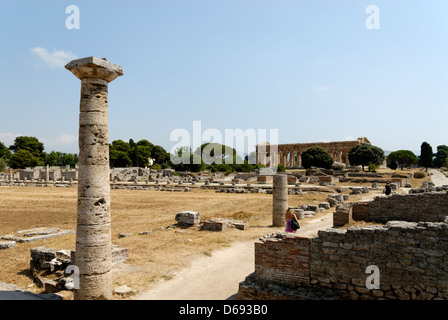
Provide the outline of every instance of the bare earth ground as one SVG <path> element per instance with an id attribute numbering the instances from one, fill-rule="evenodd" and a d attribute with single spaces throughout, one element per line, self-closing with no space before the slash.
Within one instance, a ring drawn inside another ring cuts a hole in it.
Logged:
<path id="1" fill-rule="evenodd" d="M 128 190 L 112 190 L 112 243 L 129 248 L 129 258 L 126 264 L 113 272 L 113 287 L 127 285 L 136 290 L 136 294 L 129 299 L 174 300 L 182 299 L 193 300 L 215 300 L 232 299 L 237 292 L 239 283 L 254 270 L 254 242 L 262 235 L 284 230 L 271 227 L 272 194 L 217 194 L 210 190 L 196 189 L 188 193 Z M 1 187 L 0 192 L 0 236 L 20 230 L 45 226 L 76 229 L 76 188 Z M 35 293 L 41 293 L 42 289 L 36 288 L 29 274 L 29 250 L 34 247 L 43 246 L 56 249 L 74 249 L 74 234 L 34 243 L 18 243 L 14 249 L 0 250 L 0 299 L 37 299 L 43 295 L 21 294 L 15 290 L 20 289 Z M 213 217 L 230 217 L 248 222 L 250 228 L 245 231 L 232 229 L 221 232 L 211 232 L 187 229 L 156 230 L 176 223 L 173 216 L 181 210 L 193 210 L 201 213 L 201 219 Z M 318 231 L 332 226 L 332 208 L 310 219 L 302 220 L 302 227 L 298 234 L 315 235 Z M 327 193 L 309 195 L 289 195 L 289 203 L 294 206 L 309 203 L 325 201 Z M 435 171 L 432 180 L 436 185 L 447 184 L 448 179 Z M 351 197 L 350 201 L 368 200 L 380 192 Z M 118 240 L 118 233 L 131 232 L 132 236 Z M 147 235 L 138 235 L 140 231 L 155 230 Z M 413 187 L 420 187 L 421 179 L 415 183 Z"/>

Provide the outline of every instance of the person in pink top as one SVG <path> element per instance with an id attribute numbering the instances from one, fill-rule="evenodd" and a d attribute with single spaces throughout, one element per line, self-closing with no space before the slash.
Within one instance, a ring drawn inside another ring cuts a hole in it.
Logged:
<path id="1" fill-rule="evenodd" d="M 289 232 L 294 233 L 298 230 L 293 228 L 292 229 L 291 224 L 292 220 L 295 219 L 297 222 L 298 220 L 294 212 L 294 210 L 295 209 L 289 208 L 286 213 L 285 215 L 286 225 L 285 232 Z"/>

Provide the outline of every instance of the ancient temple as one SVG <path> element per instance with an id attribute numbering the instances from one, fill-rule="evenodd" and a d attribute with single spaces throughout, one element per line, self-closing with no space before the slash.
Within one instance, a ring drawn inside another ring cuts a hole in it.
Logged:
<path id="1" fill-rule="evenodd" d="M 301 167 L 301 153 L 306 149 L 313 146 L 320 146 L 328 152 L 335 162 L 340 162 L 349 165 L 348 152 L 354 147 L 364 143 L 371 144 L 369 140 L 365 137 L 361 137 L 355 140 L 328 142 L 297 143 L 293 144 L 285 144 L 271 145 L 267 142 L 256 146 L 256 154 L 257 164 L 270 165 L 270 158 L 274 161 L 273 165 L 283 164 L 286 168 Z"/>

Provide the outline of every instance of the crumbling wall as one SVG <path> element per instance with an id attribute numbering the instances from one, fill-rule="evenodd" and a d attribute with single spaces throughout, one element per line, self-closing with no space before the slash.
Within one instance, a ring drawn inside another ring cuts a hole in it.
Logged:
<path id="1" fill-rule="evenodd" d="M 338 292 L 342 297 L 352 299 L 375 299 L 379 298 L 394 299 L 432 299 L 437 298 L 448 299 L 448 257 L 445 253 L 448 249 L 448 224 L 444 222 L 414 222 L 392 221 L 383 226 L 355 227 L 345 230 L 331 229 L 319 232 L 319 237 L 312 239 L 310 247 L 311 265 L 310 269 L 312 283 L 321 287 L 326 287 Z M 377 266 L 379 270 L 380 289 L 367 289 L 366 280 L 369 274 L 366 273 L 367 266 Z"/>
<path id="2" fill-rule="evenodd" d="M 448 222 L 414 222 L 392 221 L 383 226 L 354 227 L 346 229 L 330 229 L 318 232 L 318 237 L 310 238 L 296 236 L 278 237 L 255 244 L 255 272 L 240 284 L 238 299 L 265 299 L 281 297 L 285 299 L 325 299 L 332 296 L 338 299 L 424 299 L 448 299 L 448 226 Z M 366 281 L 370 274 L 365 272 L 368 266 L 376 266 L 379 271 L 379 290 L 367 287 Z"/>
<path id="3" fill-rule="evenodd" d="M 356 220 L 372 221 L 384 223 L 392 220 L 415 221 L 427 221 L 438 222 L 443 221 L 448 214 L 448 192 L 429 192 L 427 193 L 405 194 L 394 194 L 388 197 L 382 196 L 377 197 L 371 202 L 360 204 L 355 204 L 353 208 L 352 218 Z"/>
<path id="4" fill-rule="evenodd" d="M 282 239 L 267 239 L 266 242 L 255 242 L 255 273 L 258 279 L 262 281 L 266 281 L 284 285 L 288 287 L 295 287 L 303 284 L 308 285 L 310 282 L 310 260 L 309 253 L 310 239 L 306 237 L 297 237 L 289 236 Z"/>

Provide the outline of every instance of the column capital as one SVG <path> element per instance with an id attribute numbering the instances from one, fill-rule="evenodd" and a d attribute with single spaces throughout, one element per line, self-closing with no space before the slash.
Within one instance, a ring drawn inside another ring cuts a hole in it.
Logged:
<path id="1" fill-rule="evenodd" d="M 72 72 L 75 76 L 81 80 L 87 78 L 92 78 L 104 80 L 110 82 L 124 74 L 121 66 L 110 62 L 105 58 L 100 59 L 95 57 L 88 57 L 80 59 L 74 60 L 65 65 L 65 68 Z"/>

